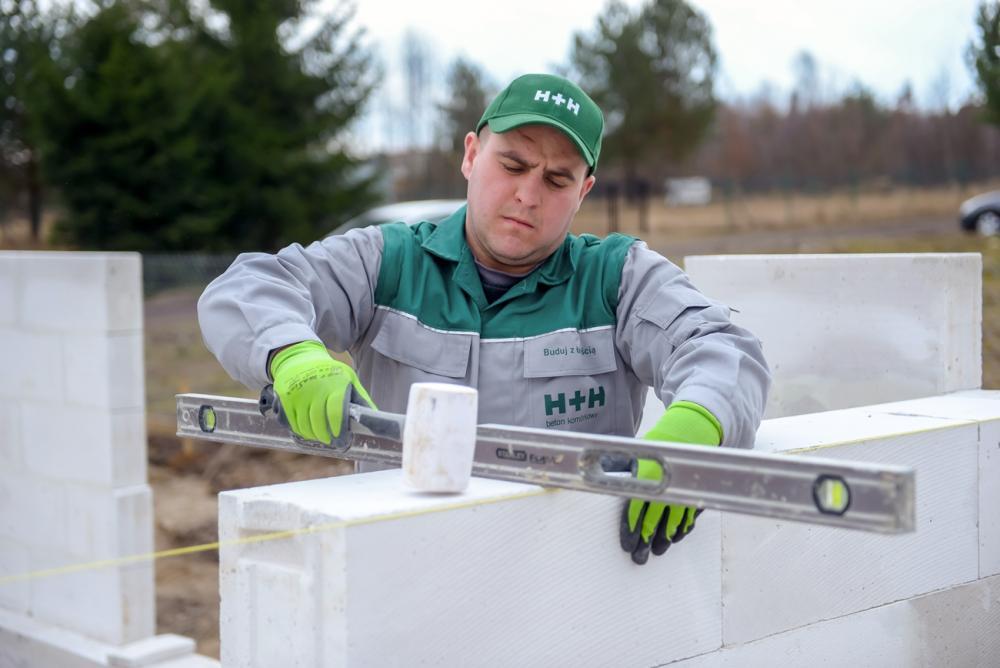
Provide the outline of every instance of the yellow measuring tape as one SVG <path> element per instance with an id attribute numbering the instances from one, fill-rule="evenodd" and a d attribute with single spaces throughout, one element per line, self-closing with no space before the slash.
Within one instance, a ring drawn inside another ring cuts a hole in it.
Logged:
<path id="1" fill-rule="evenodd" d="M 224 546 L 228 546 L 277 540 L 335 528 L 347 525 L 347 521 L 298 529 L 274 532 L 235 539 L 202 544 L 100 560 L 78 563 L 60 567 L 38 570 L 6 576 L 0 576 L 0 586 L 17 582 L 105 568 L 158 559 L 216 550 Z"/>
<path id="2" fill-rule="evenodd" d="M 350 526 L 400 519 L 436 512 L 474 506 L 501 500 L 501 498 L 460 501 L 430 508 L 399 512 L 355 520 L 343 520 L 301 528 L 264 533 L 240 538 L 107 559 L 73 564 L 0 577 L 0 587 L 13 583 L 117 566 L 220 549 L 225 547 L 273 541 Z M 528 489 L 520 494 L 502 496 L 502 501 L 558 491 L 550 488 Z"/>

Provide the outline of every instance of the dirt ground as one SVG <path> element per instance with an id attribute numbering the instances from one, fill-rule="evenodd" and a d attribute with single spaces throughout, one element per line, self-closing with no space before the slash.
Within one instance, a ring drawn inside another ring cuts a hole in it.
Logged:
<path id="1" fill-rule="evenodd" d="M 196 320 L 197 291 L 188 290 L 157 294 L 145 303 L 145 349 L 147 382 L 148 477 L 154 493 L 155 547 L 157 551 L 217 542 L 217 495 L 220 491 L 340 475 L 354 470 L 349 462 L 240 447 L 230 444 L 176 438 L 175 434 L 174 393 L 191 391 L 234 396 L 251 396 L 246 389 L 229 379 L 203 346 Z M 217 657 L 219 653 L 218 553 L 215 549 L 156 560 L 157 628 L 159 633 L 178 633 L 195 639 L 200 654 Z"/>
<path id="2" fill-rule="evenodd" d="M 185 443 L 175 437 L 151 435 L 149 441 L 149 481 L 154 491 L 155 547 L 160 550 L 217 542 L 217 495 L 220 491 L 339 475 L 353 470 L 348 462 L 257 450 L 241 449 L 235 445 L 211 443 Z M 159 633 L 176 633 L 196 639 L 199 653 L 215 657 L 219 656 L 218 552 L 212 549 L 193 554 L 162 559 L 156 562 L 157 625 Z"/>
<path id="3" fill-rule="evenodd" d="M 180 391 L 250 396 L 248 391 L 227 378 L 202 345 L 195 315 L 197 293 L 189 290 L 157 294 L 147 300 L 145 312 L 147 391 L 149 437 L 149 478 L 154 490 L 157 550 L 209 543 L 216 541 L 216 494 L 224 490 L 344 474 L 351 469 L 348 463 L 205 442 L 183 441 L 174 436 L 173 393 Z M 970 251 L 984 254 L 984 387 L 1000 388 L 1000 239 L 985 239 L 960 233 L 952 216 L 915 215 L 902 219 L 756 230 L 657 230 L 648 238 L 649 244 L 679 264 L 689 254 L 768 252 L 919 252 Z M 196 639 L 199 653 L 218 657 L 218 562 L 214 549 L 193 554 L 159 560 L 156 565 L 158 631 L 179 633 Z"/>

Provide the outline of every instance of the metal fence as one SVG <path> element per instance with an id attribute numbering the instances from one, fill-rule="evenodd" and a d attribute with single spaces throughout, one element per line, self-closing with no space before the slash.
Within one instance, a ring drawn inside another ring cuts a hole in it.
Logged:
<path id="1" fill-rule="evenodd" d="M 237 254 L 172 253 L 174 254 L 143 254 L 143 290 L 146 297 L 166 290 L 184 287 L 204 287 L 227 268 L 235 258 Z"/>

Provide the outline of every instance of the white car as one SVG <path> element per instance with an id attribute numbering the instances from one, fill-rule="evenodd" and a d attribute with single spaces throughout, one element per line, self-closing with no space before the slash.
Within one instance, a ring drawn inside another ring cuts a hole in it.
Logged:
<path id="1" fill-rule="evenodd" d="M 985 237 L 1000 234 L 1000 191 L 992 191 L 970 198 L 961 204 L 959 220 L 962 229 L 969 232 L 977 232 Z"/>
<path id="2" fill-rule="evenodd" d="M 465 204 L 465 200 L 451 199 L 438 199 L 401 202 L 379 206 L 350 219 L 333 230 L 328 236 L 344 233 L 351 229 L 389 222 L 401 221 L 411 225 L 424 221 L 437 222 L 449 216 Z"/>

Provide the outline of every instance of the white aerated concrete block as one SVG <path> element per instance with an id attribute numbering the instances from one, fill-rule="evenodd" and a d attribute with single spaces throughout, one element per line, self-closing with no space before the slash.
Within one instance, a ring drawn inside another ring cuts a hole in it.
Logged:
<path id="1" fill-rule="evenodd" d="M 63 406 L 57 410 L 58 419 L 53 419 L 53 408 L 47 404 L 23 402 L 21 412 L 21 446 L 26 467 L 32 474 L 46 479 L 79 482 L 107 487 L 128 486 L 144 482 L 146 472 L 144 411 L 140 409 L 113 412 L 75 406 Z"/>
<path id="2" fill-rule="evenodd" d="M 670 664 L 672 668 L 775 668 L 820 665 L 856 666 L 1000 666 L 1000 578 L 993 577 L 907 600 L 896 602 L 854 614 L 788 631 L 759 640 Z"/>
<path id="3" fill-rule="evenodd" d="M 9 327 L 0 327 L 0 367 L 4 372 L 4 382 L 0 383 L 0 401 L 9 402 L 24 400 L 61 403 L 64 399 L 63 376 L 64 362 L 60 335 L 38 333 L 28 330 Z"/>
<path id="4" fill-rule="evenodd" d="M 146 425 L 144 408 L 135 410 L 115 411 L 111 417 L 112 471 L 112 480 L 115 487 L 131 486 L 144 484 L 147 479 Z"/>
<path id="5" fill-rule="evenodd" d="M 31 617 L 103 642 L 118 644 L 129 641 L 122 632 L 122 618 L 121 595 L 118 569 L 104 568 L 36 577 L 30 580 L 31 600 Z M 80 563 L 79 556 L 71 553 L 36 548 L 31 551 L 32 568 L 38 572 L 63 568 Z"/>
<path id="6" fill-rule="evenodd" d="M 619 499 L 474 478 L 465 495 L 445 496 L 403 491 L 400 470 L 226 492 L 220 495 L 221 648 L 224 666 L 320 665 L 357 666 L 462 665 L 653 665 L 719 648 L 721 641 L 719 515 L 707 512 L 684 543 L 638 567 L 618 546 Z M 265 539 L 270 531 L 307 530 L 289 538 L 232 544 L 232 539 Z"/>
<path id="7" fill-rule="evenodd" d="M 65 382 L 65 397 L 68 404 L 92 408 L 115 409 L 140 409 L 144 407 L 145 395 L 143 365 L 143 338 L 141 330 L 123 333 L 68 336 L 62 338 Z"/>
<path id="8" fill-rule="evenodd" d="M 807 456 L 912 466 L 916 471 L 916 533 L 888 536 L 726 514 L 723 519 L 724 644 L 743 643 L 826 619 L 830 619 L 978 579 L 979 575 L 979 472 L 980 424 L 948 410 L 956 403 L 946 398 L 935 406 L 932 399 L 842 410 L 765 421 L 758 433 L 757 450 L 798 453 Z"/>
<path id="9" fill-rule="evenodd" d="M 980 553 L 980 578 L 1000 574 L 1000 513 L 994 511 L 1000 507 L 1000 391 L 982 390 L 973 390 L 953 393 L 945 396 L 872 406 L 871 410 L 895 413 L 942 417 L 953 419 L 973 420 L 979 423 L 979 472 L 978 481 Z"/>
<path id="10" fill-rule="evenodd" d="M 12 261 L 21 279 L 20 312 L 19 322 L 29 328 L 40 331 L 73 333 L 121 331 L 142 328 L 141 257 L 135 253 L 26 252 L 0 253 L 0 264 Z"/>
<path id="11" fill-rule="evenodd" d="M 108 665 L 113 668 L 141 668 L 147 666 L 161 666 L 164 661 L 184 657 L 194 652 L 195 644 L 192 639 L 172 634 L 165 634 L 135 642 L 115 650 L 108 655 Z"/>
<path id="12" fill-rule="evenodd" d="M 0 609 L 0 665 L 4 668 L 140 668 L 220 668 L 218 662 L 193 653 L 193 641 L 171 634 L 153 637 L 123 645 L 111 645 L 74 632 L 43 623 L 26 616 L 14 614 Z"/>
<path id="13" fill-rule="evenodd" d="M 151 636 L 155 631 L 155 568 L 153 560 L 145 560 L 119 567 L 122 617 L 121 622 L 121 636 L 125 642 L 138 641 Z M 143 484 L 115 490 L 114 497 L 117 519 L 117 555 L 148 555 L 154 550 L 152 489 L 147 485 Z"/>
<path id="14" fill-rule="evenodd" d="M 20 273 L 13 262 L 4 262 L 0 257 L 0 328 L 14 323 L 18 319 L 21 288 Z"/>
<path id="15" fill-rule="evenodd" d="M 220 664 L 219 662 L 204 656 L 192 653 L 186 656 L 178 658 L 170 659 L 155 664 L 155 668 L 219 668 Z"/>
<path id="16" fill-rule="evenodd" d="M 699 256 L 685 258 L 685 267 L 695 284 L 709 296 L 736 309 L 732 320 L 753 332 L 762 342 L 774 379 L 765 417 L 778 417 L 932 395 L 981 387 L 982 263 L 979 254 L 846 254 L 838 255 L 767 255 Z"/>
<path id="17" fill-rule="evenodd" d="M 140 253 L 127 253 L 117 252 L 107 254 L 106 280 L 107 319 L 105 324 L 110 332 L 143 330 L 142 260 Z"/>
<path id="18" fill-rule="evenodd" d="M 650 430 L 662 416 L 665 410 L 663 403 L 656 395 L 654 391 L 650 388 L 647 392 L 644 404 L 643 412 L 639 427 L 636 432 L 636 437 L 640 437 Z"/>
<path id="19" fill-rule="evenodd" d="M 28 572 L 31 567 L 28 549 L 9 537 L 0 535 L 0 540 L 3 544 L 3 549 L 0 549 L 0 578 Z M 0 586 L 0 608 L 24 614 L 30 610 L 30 594 L 28 581 L 16 581 Z"/>
<path id="20" fill-rule="evenodd" d="M 99 541 L 118 539 L 118 547 L 105 554 L 95 553 L 87 555 L 51 548 L 34 548 L 30 549 L 31 569 L 36 572 L 54 570 L 58 572 L 40 573 L 30 580 L 30 613 L 34 618 L 112 645 L 118 645 L 147 638 L 155 632 L 153 563 L 148 561 L 119 566 L 108 566 L 73 572 L 59 572 L 60 568 L 120 556 L 147 553 L 152 550 L 151 519 L 151 496 L 148 487 L 141 486 L 130 491 L 120 491 L 116 502 L 111 496 L 111 504 L 119 506 L 117 523 L 113 511 L 103 519 L 109 526 L 99 525 L 96 521 L 86 527 L 74 527 L 73 545 L 85 545 Z M 87 534 L 87 530 L 97 530 L 99 534 L 92 536 Z M 115 535 L 124 529 L 130 533 Z M 92 511 L 95 504 L 88 504 Z"/>
<path id="21" fill-rule="evenodd" d="M 118 555 L 118 539 L 117 506 L 113 495 L 106 489 L 82 485 L 66 485 L 62 512 L 65 516 L 67 531 L 60 539 L 65 550 L 84 559 L 108 559 Z"/>
<path id="22" fill-rule="evenodd" d="M 42 479 L 37 479 L 22 473 L 7 473 L 0 470 L 0 540 L 0 547 L 9 540 L 28 546 L 57 549 L 61 549 L 65 544 L 68 528 L 66 514 L 66 491 L 63 484 Z"/>
<path id="23" fill-rule="evenodd" d="M 14 403 L 8 403 L 0 399 L 0 471 L 11 473 L 21 473 L 25 468 L 20 428 L 20 407 Z"/>
<path id="24" fill-rule="evenodd" d="M 980 578 L 1000 574 L 1000 420 L 995 420 L 981 425 L 979 492 L 980 554 Z"/>
<path id="25" fill-rule="evenodd" d="M 24 402 L 22 412 L 22 430 L 27 465 L 32 474 L 49 479 L 81 482 L 109 486 L 113 483 L 112 446 L 112 425 L 113 415 L 109 412 L 80 407 L 63 406 L 56 410 L 49 404 Z"/>
<path id="26" fill-rule="evenodd" d="M 106 664 L 107 646 L 93 639 L 41 622 L 30 617 L 16 614 L 0 609 L 0 666 L 16 668 L 103 668 Z"/>

